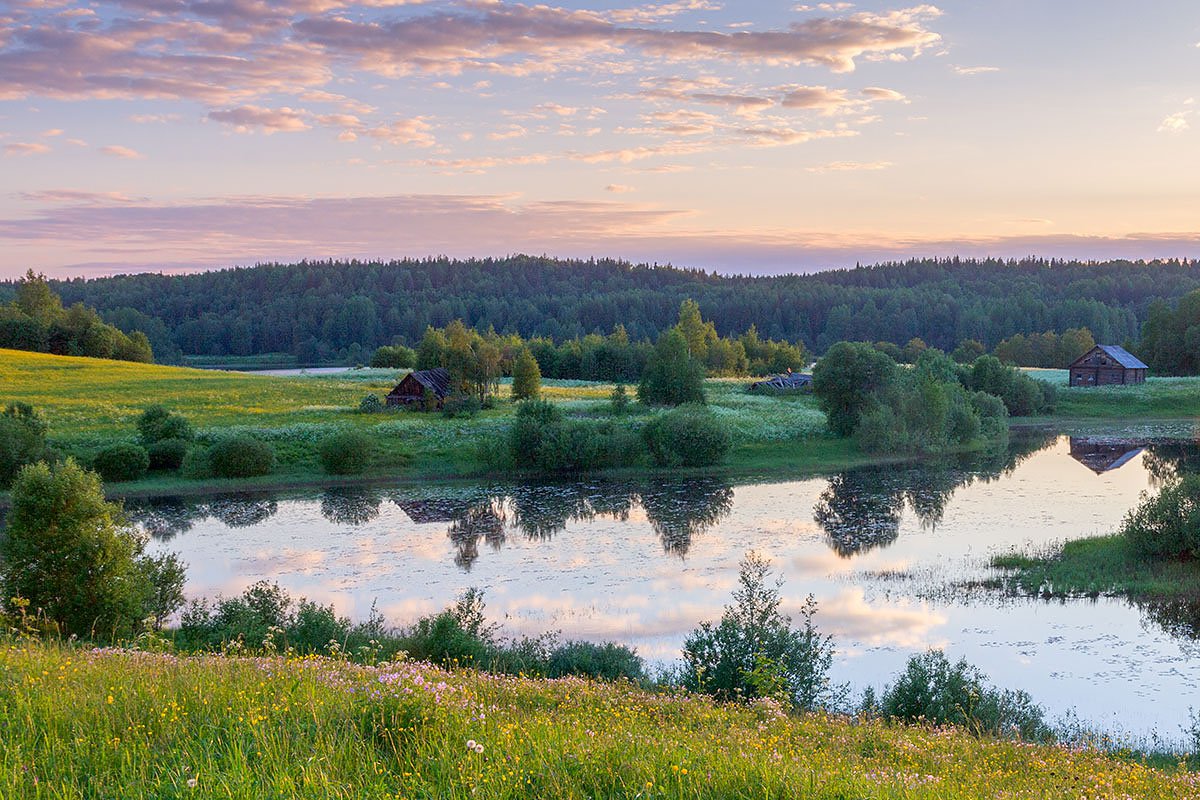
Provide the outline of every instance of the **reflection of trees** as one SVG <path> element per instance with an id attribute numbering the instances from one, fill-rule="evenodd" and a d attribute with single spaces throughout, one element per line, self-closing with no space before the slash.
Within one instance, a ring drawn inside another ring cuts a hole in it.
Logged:
<path id="1" fill-rule="evenodd" d="M 479 556 L 479 543 L 482 539 L 495 550 L 499 550 L 505 540 L 505 519 L 502 506 L 498 501 L 489 499 L 471 507 L 450 525 L 447 534 L 456 547 L 455 564 L 468 571 Z"/>
<path id="2" fill-rule="evenodd" d="M 652 526 L 661 539 L 664 551 L 682 556 L 686 554 L 694 538 L 710 528 L 732 511 L 734 491 L 727 481 L 716 478 L 693 479 L 663 482 L 639 491 L 640 502 Z"/>
<path id="3" fill-rule="evenodd" d="M 215 518 L 232 528 L 241 528 L 261 524 L 278 512 L 278 505 L 274 497 L 268 494 L 258 493 L 237 493 L 215 497 L 206 504 L 207 515 Z"/>
<path id="4" fill-rule="evenodd" d="M 150 536 L 161 541 L 169 541 L 177 535 L 191 530 L 197 517 L 206 515 L 201 506 L 182 497 L 170 496 L 127 502 L 125 506 L 126 516 Z"/>
<path id="5" fill-rule="evenodd" d="M 1192 640 L 1200 639 L 1200 600 L 1192 599 L 1188 600 L 1158 601 L 1138 603 L 1147 616 L 1163 628 L 1165 632 L 1174 637 Z"/>
<path id="6" fill-rule="evenodd" d="M 355 526 L 366 524 L 379 516 L 382 498 L 379 492 L 369 487 L 341 487 L 328 489 L 323 493 L 321 501 L 321 513 L 328 520 L 336 524 Z"/>
<path id="7" fill-rule="evenodd" d="M 1143 462 L 1150 475 L 1154 485 L 1160 486 L 1171 481 L 1180 475 L 1200 472 L 1200 449 L 1195 441 L 1152 442 L 1146 446 Z"/>
<path id="8" fill-rule="evenodd" d="M 937 527 L 951 498 L 958 489 L 978 481 L 989 481 L 1011 473 L 1023 460 L 1053 443 L 1056 437 L 1049 433 L 1029 433 L 1013 438 L 1010 446 L 926 461 L 913 465 L 872 467 L 847 471 L 834 476 L 822 493 L 814 510 L 814 518 L 825 532 L 832 549 L 842 557 L 850 557 L 877 547 L 885 547 L 897 540 L 903 511 L 907 504 L 924 528 Z"/>
<path id="9" fill-rule="evenodd" d="M 834 476 L 820 496 L 814 511 L 814 518 L 825 532 L 830 546 L 839 556 L 849 557 L 874 548 L 891 544 L 898 536 L 898 530 L 904 503 L 904 494 L 889 477 L 887 468 L 872 468 L 849 471 Z"/>

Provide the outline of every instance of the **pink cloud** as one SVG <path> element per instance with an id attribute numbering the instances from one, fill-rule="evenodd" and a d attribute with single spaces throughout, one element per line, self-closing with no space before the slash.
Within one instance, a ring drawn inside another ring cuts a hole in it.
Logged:
<path id="1" fill-rule="evenodd" d="M 51 147 L 43 143 L 17 142 L 13 142 L 4 145 L 3 149 L 6 157 L 11 156 L 27 156 L 44 154 L 51 151 Z"/>
<path id="2" fill-rule="evenodd" d="M 131 148 L 120 145 L 107 145 L 98 149 L 101 153 L 124 159 L 136 160 L 146 158 L 143 154 Z"/>

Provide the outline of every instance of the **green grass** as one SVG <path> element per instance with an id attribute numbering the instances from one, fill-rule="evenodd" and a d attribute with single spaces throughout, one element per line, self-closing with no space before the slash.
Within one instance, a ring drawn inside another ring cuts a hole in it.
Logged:
<path id="1" fill-rule="evenodd" d="M 1133 551 L 1123 535 L 1115 534 L 1072 541 L 1040 554 L 1007 553 L 994 557 L 990 566 L 1006 571 L 995 584 L 1021 594 L 1054 597 L 1117 595 L 1140 601 L 1158 602 L 1184 600 L 1200 600 L 1200 565 L 1193 561 L 1163 560 L 1147 558 Z"/>
<path id="2" fill-rule="evenodd" d="M 1200 417 L 1200 377 L 1150 378 L 1143 384 L 1126 386 L 1074 387 L 1060 386 L 1055 414 L 1058 418 L 1075 419 L 1106 418 L 1128 420 L 1174 419 Z"/>
<path id="3" fill-rule="evenodd" d="M 706 699 L 674 694 L 651 694 L 626 684 L 600 684 L 571 679 L 550 681 L 439 670 L 416 662 L 360 667 L 327 659 L 193 657 L 85 649 L 58 644 L 12 641 L 0 643 L 0 794 L 8 800 L 92 798 L 419 798 L 455 800 L 504 798 L 807 798 L 823 800 L 962 800 L 982 798 L 1194 798 L 1200 796 L 1198 777 L 1175 765 L 1159 770 L 1137 760 L 1095 751 L 976 738 L 960 730 L 911 727 L 831 715 L 786 716 L 770 705 L 716 706 Z"/>

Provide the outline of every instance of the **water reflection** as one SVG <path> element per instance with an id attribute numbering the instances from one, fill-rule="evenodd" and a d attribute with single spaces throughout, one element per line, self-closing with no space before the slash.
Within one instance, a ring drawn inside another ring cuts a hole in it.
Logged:
<path id="1" fill-rule="evenodd" d="M 377 518 L 380 514 L 383 497 L 379 491 L 370 487 L 340 487 L 328 489 L 321 496 L 321 513 L 328 520 L 336 525 L 358 526 L 366 524 Z"/>
<path id="2" fill-rule="evenodd" d="M 1090 469 L 1098 475 L 1124 466 L 1145 449 L 1146 443 L 1141 440 L 1119 439 L 1099 439 L 1092 437 L 1070 437 L 1069 450 L 1071 457 Z"/>
<path id="3" fill-rule="evenodd" d="M 821 493 L 812 515 L 825 534 L 827 543 L 840 557 L 848 558 L 893 544 L 898 537 L 905 507 L 910 509 L 923 529 L 935 529 L 942 520 L 948 503 L 956 491 L 975 482 L 988 482 L 1009 474 L 1022 462 L 1038 451 L 1051 445 L 1056 437 L 1048 433 L 1029 433 L 1014 441 L 1009 447 L 916 464 L 865 467 L 840 473 L 831 478 L 827 488 Z"/>

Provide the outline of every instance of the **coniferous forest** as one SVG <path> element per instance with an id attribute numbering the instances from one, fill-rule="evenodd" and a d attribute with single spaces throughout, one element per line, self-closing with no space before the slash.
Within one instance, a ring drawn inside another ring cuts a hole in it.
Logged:
<path id="1" fill-rule="evenodd" d="M 593 333 L 608 334 L 621 325 L 632 341 L 651 339 L 676 323 L 682 300 L 693 298 L 721 336 L 738 336 L 753 325 L 763 338 L 802 343 L 818 354 L 839 340 L 905 343 L 916 337 L 948 352 L 967 339 L 991 348 L 1014 335 L 1087 328 L 1099 342 L 1136 344 L 1155 304 L 1174 306 L 1183 295 L 1200 287 L 1200 262 L 1190 260 L 1081 262 L 1036 259 L 1006 260 L 928 259 L 778 277 L 727 276 L 666 266 L 635 265 L 613 260 L 564 261 L 540 257 L 514 257 L 460 261 L 443 258 L 370 263 L 354 261 L 272 264 L 185 275 L 145 274 L 50 282 L 66 304 L 83 303 L 126 332 L 140 331 L 149 338 L 158 361 L 177 361 L 185 355 L 220 356 L 290 353 L 303 363 L 365 360 L 378 345 L 419 342 L 427 326 L 441 327 L 458 318 L 473 328 L 563 341 Z M 0 303 L 14 294 L 13 284 L 0 284 Z"/>

